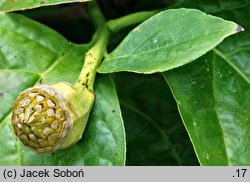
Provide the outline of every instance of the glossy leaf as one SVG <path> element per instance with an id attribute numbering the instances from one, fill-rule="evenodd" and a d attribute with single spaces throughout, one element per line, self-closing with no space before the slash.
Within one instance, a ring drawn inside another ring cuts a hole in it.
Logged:
<path id="1" fill-rule="evenodd" d="M 243 32 L 227 39 L 214 50 L 198 60 L 189 65 L 177 69 L 163 74 L 168 82 L 177 101 L 182 118 L 193 144 L 200 162 L 203 165 L 250 165 L 249 154 L 250 156 L 250 144 L 249 140 L 250 126 L 250 106 L 249 102 L 250 84 L 250 66 L 249 62 L 250 48 L 250 43 L 249 39 L 250 35 L 248 28 Z M 221 5 L 220 8 L 214 9 L 213 13 L 225 17 L 233 17 L 232 20 L 239 20 L 244 27 L 250 27 L 249 19 L 241 17 L 247 17 L 250 10 L 250 6 L 246 5 L 229 9 L 227 5 L 228 1 L 220 1 Z M 187 4 L 190 7 L 195 7 L 199 4 L 204 10 L 212 10 L 207 7 L 217 4 L 217 1 L 211 1 L 201 6 L 201 3 Z"/>
<path id="2" fill-rule="evenodd" d="M 240 26 L 232 22 L 208 15 L 200 11 L 192 9 L 173 9 L 164 11 L 152 17 L 141 24 L 132 31 L 129 34 L 115 50 L 104 59 L 98 70 L 101 73 L 106 73 L 122 71 L 127 71 L 143 73 L 150 73 L 166 71 L 186 64 L 198 58 L 216 46 L 225 38 L 230 35 L 242 30 Z"/>
<path id="3" fill-rule="evenodd" d="M 12 130 L 10 122 L 12 103 L 20 92 L 27 88 L 36 84 L 52 84 L 61 81 L 65 81 L 74 84 L 82 67 L 84 54 L 88 48 L 84 45 L 76 45 L 69 42 L 57 33 L 50 29 L 40 24 L 19 15 L 10 14 L 8 15 L 0 15 L 0 108 L 0 135 L 1 139 L 0 146 L 0 165 L 124 165 L 125 157 L 125 144 L 124 129 L 118 101 L 112 81 L 106 76 L 102 76 L 97 79 L 96 88 L 96 101 L 83 137 L 78 143 L 68 149 L 55 152 L 51 154 L 38 154 L 25 147 L 15 136 Z"/>
<path id="4" fill-rule="evenodd" d="M 8 12 L 22 10 L 30 9 L 45 6 L 55 5 L 69 3 L 78 2 L 82 2 L 91 1 L 89 0 L 1 0 L 0 3 L 0 13 L 3 12 Z"/>
<path id="5" fill-rule="evenodd" d="M 250 130 L 250 118 L 249 109 L 250 111 L 249 96 L 250 86 L 248 81 L 243 78 L 237 71 L 222 58 L 214 53 L 211 53 L 207 55 L 191 64 L 169 73 L 165 73 L 166 78 L 169 83 L 177 101 L 180 112 L 195 148 L 201 164 L 204 165 L 249 165 L 250 144 L 248 137 Z"/>
<path id="6" fill-rule="evenodd" d="M 180 117 L 175 102 L 169 89 L 162 78 L 158 75 L 142 75 L 134 74 L 121 73 L 113 75 L 115 81 L 120 102 L 126 129 L 127 143 L 127 160 L 126 165 L 170 165 L 197 165 L 198 163 L 195 154 Z"/>

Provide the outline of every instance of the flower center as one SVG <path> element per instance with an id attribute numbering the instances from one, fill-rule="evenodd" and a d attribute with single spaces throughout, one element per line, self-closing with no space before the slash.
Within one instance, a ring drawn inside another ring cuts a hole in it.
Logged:
<path id="1" fill-rule="evenodd" d="M 51 88 L 41 89 L 35 87 L 27 90 L 19 96 L 14 104 L 13 109 L 12 123 L 14 130 L 16 134 L 21 140 L 24 144 L 38 151 L 44 152 L 45 151 L 51 151 L 53 147 L 58 141 L 62 137 L 63 133 L 64 126 L 66 122 L 66 113 L 61 104 L 62 100 L 58 99 L 59 98 L 58 94 L 55 90 Z"/>

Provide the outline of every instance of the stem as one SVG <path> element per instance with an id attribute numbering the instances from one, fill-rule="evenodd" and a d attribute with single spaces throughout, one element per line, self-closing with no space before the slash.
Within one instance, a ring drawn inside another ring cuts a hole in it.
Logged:
<path id="1" fill-rule="evenodd" d="M 81 90 L 85 87 L 92 91 L 93 91 L 95 77 L 96 75 L 96 70 L 100 63 L 103 57 L 106 50 L 106 47 L 110 36 L 110 32 L 107 26 L 106 25 L 102 25 L 104 26 L 97 31 L 100 31 L 99 36 L 99 38 L 92 48 L 85 54 L 85 59 L 83 67 L 78 79 L 77 83 L 75 85 L 76 88 L 80 90 Z"/>
<path id="2" fill-rule="evenodd" d="M 140 23 L 146 20 L 157 13 L 161 11 L 159 10 L 153 10 L 155 11 L 150 11 L 140 12 L 134 13 L 120 18 L 108 21 L 107 24 L 111 32 L 115 33 L 122 29 L 135 24 Z"/>
<path id="3" fill-rule="evenodd" d="M 110 36 L 110 32 L 106 25 L 106 21 L 104 17 L 96 0 L 94 0 L 89 3 L 88 8 L 90 17 L 93 23 L 97 29 L 98 29 L 94 35 L 90 44 L 92 46 L 90 50 L 85 54 L 85 58 L 83 67 L 76 83 L 75 84 L 76 89 L 80 91 L 86 88 L 92 91 L 93 91 L 95 77 L 96 75 L 96 70 L 100 63 L 103 57 L 106 50 L 106 47 Z"/>
<path id="4" fill-rule="evenodd" d="M 86 88 L 93 91 L 94 83 L 96 74 L 96 70 L 101 62 L 103 58 L 110 36 L 111 32 L 115 33 L 122 29 L 131 25 L 139 23 L 149 18 L 159 12 L 159 10 L 144 12 L 140 12 L 132 14 L 113 20 L 111 20 L 106 23 L 105 19 L 96 1 L 92 1 L 89 5 L 89 9 L 92 21 L 98 29 L 93 38 L 91 42 L 92 47 L 85 55 L 85 59 L 84 64 L 75 86 L 79 91 Z"/>
<path id="5" fill-rule="evenodd" d="M 101 28 L 106 22 L 106 20 L 101 11 L 100 7 L 97 2 L 96 0 L 91 0 L 93 1 L 89 2 L 88 6 L 88 10 L 91 21 L 94 25 L 94 26 L 97 30 Z M 96 41 L 99 37 L 100 31 L 96 31 L 94 34 L 92 39 L 90 43 L 88 44 L 92 47 Z"/>
<path id="6" fill-rule="evenodd" d="M 89 2 L 88 6 L 88 10 L 89 12 L 90 18 L 94 25 L 97 29 L 103 26 L 106 22 L 105 18 L 102 13 L 98 4 L 96 1 L 97 0 L 92 0 L 94 1 Z"/>

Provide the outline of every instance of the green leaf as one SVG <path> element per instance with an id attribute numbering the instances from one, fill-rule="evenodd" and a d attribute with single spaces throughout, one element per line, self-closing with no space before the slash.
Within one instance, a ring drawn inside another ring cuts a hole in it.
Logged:
<path id="1" fill-rule="evenodd" d="M 108 76 L 103 76 L 97 79 L 96 86 L 96 101 L 83 137 L 79 142 L 68 149 L 55 152 L 51 154 L 42 154 L 36 153 L 27 148 L 17 139 L 12 130 L 11 125 L 11 106 L 18 94 L 25 89 L 36 84 L 53 84 L 60 81 L 65 81 L 74 84 L 82 67 L 84 54 L 89 48 L 85 45 L 76 45 L 69 42 L 60 35 L 52 30 L 40 24 L 26 18 L 20 15 L 9 14 L 0 15 L 0 108 L 0 165 L 124 165 L 125 157 L 125 142 L 124 129 L 118 101 L 113 83 Z"/>
<path id="2" fill-rule="evenodd" d="M 122 71 L 126 71 L 142 73 L 150 73 L 166 71 L 186 64 L 200 57 L 220 43 L 225 38 L 241 30 L 240 26 L 232 22 L 223 20 L 223 19 L 206 14 L 198 10 L 190 9 L 174 9 L 170 10 L 167 10 L 156 15 L 147 20 L 134 29 L 111 54 L 108 55 L 100 66 L 98 70 L 101 73 L 106 73 Z"/>
<path id="3" fill-rule="evenodd" d="M 78 2 L 82 2 L 91 1 L 89 0 L 1 0 L 0 3 L 0 13 L 3 12 L 8 12 L 22 10 L 31 9 L 46 6 L 62 4 L 69 3 Z"/>
<path id="4" fill-rule="evenodd" d="M 200 162 L 203 165 L 250 165 L 250 143 L 249 139 L 250 127 L 250 99 L 249 95 L 250 91 L 250 65 L 249 61 L 250 49 L 250 40 L 249 42 L 250 33 L 247 28 L 246 31 L 236 35 L 227 39 L 214 50 L 198 60 L 190 64 L 172 71 L 163 73 L 170 86 L 177 102 L 182 118 L 193 144 Z M 235 4 L 228 7 L 228 1 L 220 1 L 220 6 L 212 11 L 216 14 L 226 18 L 234 18 L 231 20 L 237 20 L 246 27 L 250 27 L 247 17 L 250 10 L 250 5 L 241 2 L 241 6 Z M 211 11 L 211 7 L 216 6 L 218 1 L 210 1 L 203 5 L 197 1 L 191 1 L 195 4 L 189 4 L 189 7 L 201 6 L 205 10 Z"/>
<path id="5" fill-rule="evenodd" d="M 249 79 L 247 80 L 243 77 L 229 64 L 215 52 L 212 52 L 191 64 L 170 72 L 164 74 L 175 96 L 181 114 L 192 141 L 201 164 L 204 165 L 249 165 L 250 163 L 249 157 L 250 153 L 250 144 L 248 137 L 250 130 L 250 116 L 249 112 L 250 108 L 250 99 L 249 94 L 250 88 Z"/>
<path id="6" fill-rule="evenodd" d="M 165 84 L 165 81 L 158 75 L 142 75 L 134 74 L 121 73 L 113 75 L 115 81 L 120 102 L 126 129 L 127 143 L 127 160 L 126 165 L 194 165 L 198 164 L 195 154 L 180 117 L 175 102 L 169 89 Z"/>

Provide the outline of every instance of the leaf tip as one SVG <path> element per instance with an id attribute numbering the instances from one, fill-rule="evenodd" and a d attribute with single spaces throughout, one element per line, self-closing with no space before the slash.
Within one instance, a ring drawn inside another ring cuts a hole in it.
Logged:
<path id="1" fill-rule="evenodd" d="M 237 24 L 236 32 L 240 32 L 244 31 L 244 28 L 242 26 L 238 25 Z"/>

